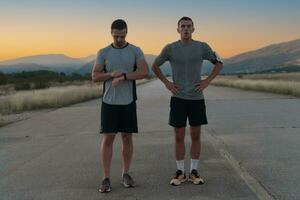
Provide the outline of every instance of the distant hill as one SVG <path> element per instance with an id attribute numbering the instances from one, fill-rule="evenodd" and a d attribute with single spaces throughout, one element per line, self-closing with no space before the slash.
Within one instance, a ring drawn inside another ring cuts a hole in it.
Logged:
<path id="1" fill-rule="evenodd" d="M 92 54 L 94 55 L 90 55 L 85 57 L 79 58 L 81 60 L 85 62 L 89 62 L 95 60 L 96 55 Z"/>
<path id="2" fill-rule="evenodd" d="M 24 71 L 26 72 L 35 71 L 45 70 L 50 71 L 54 71 L 53 68 L 47 67 L 42 65 L 30 63 L 26 64 L 18 64 L 5 66 L 1 66 L 0 68 L 0 72 L 7 73 L 18 73 Z"/>
<path id="3" fill-rule="evenodd" d="M 300 39 L 291 41 L 275 44 L 264 47 L 257 50 L 244 53 L 238 55 L 224 60 L 224 67 L 221 73 L 255 73 L 269 71 L 285 71 L 284 68 L 289 67 L 288 70 L 298 70 L 297 65 L 300 69 Z"/>
<path id="4" fill-rule="evenodd" d="M 264 47 L 257 50 L 246 52 L 227 59 L 223 59 L 224 63 L 224 67 L 221 73 L 226 74 L 251 73 L 282 72 L 295 72 L 300 71 L 300 39 L 291 41 L 275 44 Z M 14 73 L 24 71 L 28 71 L 45 70 L 57 72 L 63 72 L 67 74 L 74 73 L 78 73 L 83 75 L 91 73 L 96 55 L 91 55 L 81 58 L 73 58 L 60 54 L 51 54 L 47 55 L 40 55 L 23 57 L 0 62 L 0 72 L 9 73 Z M 212 64 L 206 61 L 204 61 L 202 69 L 202 73 L 205 74 L 209 73 L 212 69 Z M 161 68 L 165 75 L 171 75 L 171 70 L 170 65 L 167 61 Z M 150 68 L 156 56 L 146 53 L 145 57 Z M 153 75 L 152 69 L 150 72 Z"/>
<path id="5" fill-rule="evenodd" d="M 95 60 L 93 60 L 85 64 L 81 67 L 74 72 L 80 74 L 82 74 L 80 75 L 91 74 L 92 72 L 92 71 Z"/>
<path id="6" fill-rule="evenodd" d="M 73 71 L 78 69 L 80 67 L 85 63 L 85 61 L 77 58 L 73 58 L 66 56 L 62 54 L 49 54 L 47 55 L 39 55 L 23 57 L 15 59 L 8 60 L 0 62 L 0 71 L 6 73 L 15 73 L 23 71 L 48 70 L 58 72 L 72 73 Z"/>
<path id="7" fill-rule="evenodd" d="M 67 64 L 63 64 L 55 66 L 49 66 L 41 65 L 33 63 L 18 63 L 20 64 L 8 65 L 0 65 L 0 72 L 5 73 L 18 73 L 24 71 L 28 72 L 33 71 L 38 71 L 43 70 L 57 72 L 62 72 L 67 74 L 71 74 L 72 73 L 76 70 L 83 65 L 76 65 L 72 64 L 72 65 Z"/>
<path id="8" fill-rule="evenodd" d="M 84 64 L 85 61 L 81 59 L 77 58 L 72 58 L 62 54 L 48 54 L 46 55 L 40 55 L 28 56 L 15 59 L 12 59 L 0 62 L 0 65 L 8 65 L 25 64 L 30 64 L 32 63 L 42 65 L 48 66 L 46 65 L 54 66 L 64 64 L 73 64 L 80 65 Z M 86 59 L 89 58 L 88 56 Z"/>

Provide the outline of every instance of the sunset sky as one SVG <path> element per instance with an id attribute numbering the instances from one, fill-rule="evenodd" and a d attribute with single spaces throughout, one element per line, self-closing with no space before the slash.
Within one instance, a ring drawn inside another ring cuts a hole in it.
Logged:
<path id="1" fill-rule="evenodd" d="M 71 57 L 84 57 L 95 53 L 100 49 L 111 43 L 110 26 L 112 21 L 118 18 L 126 19 L 128 26 L 128 32 L 127 41 L 141 47 L 145 54 L 152 54 L 157 55 L 166 44 L 179 39 L 179 35 L 176 31 L 178 19 L 184 16 L 189 16 L 194 20 L 195 28 L 193 39 L 205 41 L 223 57 L 227 58 L 243 52 L 256 49 L 267 45 L 296 39 L 300 38 L 300 1 L 292 0 L 265 0 L 261 1 L 257 0 L 160 0 L 143 1 L 139 0 L 84 0 L 9 0 L 5 2 L 1 0 L 0 5 L 0 61 L 25 56 L 41 54 L 64 54 Z"/>

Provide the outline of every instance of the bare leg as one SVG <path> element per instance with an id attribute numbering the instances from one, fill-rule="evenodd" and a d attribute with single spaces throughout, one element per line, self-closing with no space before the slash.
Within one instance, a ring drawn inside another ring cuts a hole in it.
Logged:
<path id="1" fill-rule="evenodd" d="M 193 159 L 199 159 L 201 150 L 201 126 L 196 126 L 192 127 L 191 125 L 190 129 L 191 139 L 191 152 L 190 152 L 192 160 Z"/>
<path id="2" fill-rule="evenodd" d="M 102 138 L 101 145 L 101 156 L 102 160 L 103 172 L 104 178 L 105 178 L 109 177 L 110 173 L 110 167 L 112 158 L 113 150 L 113 144 L 115 137 L 115 133 L 105 133 Z"/>
<path id="3" fill-rule="evenodd" d="M 174 129 L 175 133 L 175 148 L 176 156 L 176 160 L 184 160 L 185 154 L 185 145 L 184 141 L 185 137 L 185 127 L 181 128 L 176 128 Z"/>
<path id="4" fill-rule="evenodd" d="M 123 167 L 123 173 L 128 173 L 130 166 L 133 154 L 133 149 L 132 134 L 130 133 L 122 133 L 122 149 Z"/>

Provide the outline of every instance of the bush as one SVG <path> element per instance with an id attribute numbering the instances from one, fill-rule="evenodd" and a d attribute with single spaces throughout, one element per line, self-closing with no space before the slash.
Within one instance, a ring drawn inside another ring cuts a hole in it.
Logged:
<path id="1" fill-rule="evenodd" d="M 0 72 L 0 85 L 4 85 L 7 84 L 7 79 L 6 75 Z"/>
<path id="2" fill-rule="evenodd" d="M 41 81 L 38 81 L 34 82 L 31 88 L 32 89 L 40 89 L 49 88 L 50 87 L 50 83 L 48 82 Z"/>
<path id="3" fill-rule="evenodd" d="M 17 82 L 16 84 L 15 82 L 14 88 L 16 91 L 21 90 L 27 90 L 31 89 L 30 83 L 28 82 Z"/>

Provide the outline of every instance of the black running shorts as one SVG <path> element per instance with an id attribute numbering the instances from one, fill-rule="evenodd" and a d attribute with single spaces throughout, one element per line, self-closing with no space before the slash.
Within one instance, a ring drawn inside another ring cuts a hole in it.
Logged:
<path id="1" fill-rule="evenodd" d="M 206 108 L 204 99 L 198 100 L 188 100 L 175 97 L 171 97 L 170 103 L 170 107 L 169 124 L 170 125 L 177 128 L 186 127 L 187 118 L 189 121 L 189 125 L 192 126 L 199 126 L 207 124 Z"/>
<path id="2" fill-rule="evenodd" d="M 138 132 L 137 121 L 136 102 L 134 100 L 133 102 L 127 105 L 112 105 L 102 102 L 101 111 L 101 128 L 100 133 L 116 133 L 120 132 L 127 133 L 136 133 Z"/>

